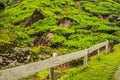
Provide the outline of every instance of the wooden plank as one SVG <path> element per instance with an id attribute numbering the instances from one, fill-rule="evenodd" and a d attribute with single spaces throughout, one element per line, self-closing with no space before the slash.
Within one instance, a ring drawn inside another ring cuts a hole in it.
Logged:
<path id="1" fill-rule="evenodd" d="M 45 70 L 55 66 L 57 66 L 61 64 L 63 64 L 67 62 L 69 62 L 73 60 L 75 60 L 84 56 L 85 54 L 86 56 L 86 50 L 82 50 L 82 51 L 75 52 L 70 54 L 62 55 L 64 56 L 59 56 L 55 58 L 52 58 L 37 62 L 24 65 L 17 67 L 4 70 L 0 71 L 0 80 L 18 80 L 20 78 L 25 77 L 29 75 L 33 74 L 39 71 Z"/>
<path id="2" fill-rule="evenodd" d="M 105 54 L 108 54 L 108 50 L 109 42 L 108 40 L 106 45 L 105 49 L 106 47 Z"/>
<path id="3" fill-rule="evenodd" d="M 49 73 L 50 73 L 49 76 L 49 80 L 54 80 L 54 68 L 52 68 L 54 67 L 50 68 Z"/>
<path id="4" fill-rule="evenodd" d="M 89 48 L 88 47 L 89 53 L 89 54 L 93 52 L 99 48 L 106 46 L 108 43 L 108 41 L 104 41 L 106 42 L 103 42 L 99 44 L 97 44 Z"/>
<path id="5" fill-rule="evenodd" d="M 100 60 L 100 51 L 99 47 L 97 51 L 98 53 L 98 60 Z"/>
<path id="6" fill-rule="evenodd" d="M 84 68 L 87 68 L 88 56 L 88 49 L 86 49 L 86 55 L 84 56 L 83 65 Z"/>

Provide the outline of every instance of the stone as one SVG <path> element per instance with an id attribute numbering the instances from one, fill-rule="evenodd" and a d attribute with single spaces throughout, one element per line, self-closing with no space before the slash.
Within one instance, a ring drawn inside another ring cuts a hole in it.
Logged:
<path id="1" fill-rule="evenodd" d="M 7 68 L 14 67 L 20 65 L 25 64 L 31 61 L 31 51 L 29 49 L 25 48 L 13 47 L 15 48 L 11 47 L 13 48 L 8 48 L 10 49 L 14 52 L 10 53 L 6 53 L 6 50 L 5 53 L 0 53 L 1 54 L 0 57 L 0 68 L 2 69 L 3 68 Z"/>
<path id="2" fill-rule="evenodd" d="M 46 19 L 45 18 L 45 16 L 42 11 L 38 8 L 33 12 L 33 13 L 31 17 L 29 17 L 23 25 L 22 27 L 24 28 L 25 27 L 30 26 L 34 23 L 40 20 Z"/>
<path id="3" fill-rule="evenodd" d="M 120 21 L 120 15 L 117 19 L 117 21 Z"/>
<path id="4" fill-rule="evenodd" d="M 69 27 L 71 27 L 69 26 L 73 23 L 78 23 L 76 21 L 68 17 L 64 17 L 64 18 L 59 19 L 57 23 L 58 26 Z"/>
<path id="5" fill-rule="evenodd" d="M 34 41 L 33 44 L 33 46 L 44 45 L 49 45 L 50 44 L 50 40 L 54 37 L 54 34 L 52 33 L 47 33 L 49 34 L 44 34 L 41 36 L 37 36 Z"/>
<path id="6" fill-rule="evenodd" d="M 11 6 L 18 3 L 22 2 L 24 0 L 15 0 L 9 1 L 11 0 L 6 0 L 6 4 L 7 6 Z"/>
<path id="7" fill-rule="evenodd" d="M 1 56 L 0 58 L 0 63 L 2 63 L 3 62 L 3 58 Z"/>

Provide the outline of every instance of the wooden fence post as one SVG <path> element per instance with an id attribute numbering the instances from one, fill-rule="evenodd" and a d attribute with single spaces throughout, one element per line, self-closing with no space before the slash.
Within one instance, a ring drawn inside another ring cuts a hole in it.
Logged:
<path id="1" fill-rule="evenodd" d="M 54 67 L 50 68 L 49 73 L 49 80 L 54 80 L 54 68 L 52 68 Z"/>
<path id="2" fill-rule="evenodd" d="M 98 60 L 100 60 L 100 48 L 97 49 L 98 56 Z"/>
<path id="3" fill-rule="evenodd" d="M 49 80 L 54 80 L 54 68 L 52 68 L 54 67 L 50 68 L 49 73 Z M 52 56 L 54 58 L 58 57 L 57 56 L 57 53 L 53 53 Z"/>
<path id="4" fill-rule="evenodd" d="M 105 53 L 108 54 L 108 50 L 109 42 L 107 39 L 107 43 L 105 47 L 106 48 Z"/>
<path id="5" fill-rule="evenodd" d="M 86 51 L 85 55 L 86 54 L 84 57 L 83 64 L 83 66 L 86 70 L 87 66 L 88 56 L 88 49 L 85 49 Z"/>

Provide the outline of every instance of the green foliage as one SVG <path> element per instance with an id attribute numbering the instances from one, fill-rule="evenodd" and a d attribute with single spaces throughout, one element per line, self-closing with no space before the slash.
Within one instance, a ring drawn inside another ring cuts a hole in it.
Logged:
<path id="1" fill-rule="evenodd" d="M 11 43 L 17 44 L 17 46 L 22 47 L 31 47 L 36 37 L 40 37 L 48 33 L 52 33 L 54 34 L 54 38 L 50 41 L 50 45 L 46 46 L 47 49 L 43 48 L 40 47 L 40 53 L 50 53 L 50 49 L 51 50 L 57 47 L 58 51 L 63 52 L 60 54 L 65 54 L 65 53 L 79 50 L 84 49 L 90 46 L 101 42 L 106 40 L 107 39 L 114 43 L 118 43 L 120 42 L 119 35 L 119 25 L 120 27 L 119 20 L 116 19 L 120 16 L 119 14 L 120 12 L 120 4 L 116 2 L 113 0 L 81 0 L 80 3 L 81 4 L 77 4 L 72 0 L 33 0 L 35 1 L 29 0 L 22 0 L 24 1 L 18 3 L 17 0 L 11 0 L 7 3 L 8 0 L 0 0 L 0 2 L 6 3 L 6 9 L 0 12 L 0 34 L 0 41 L 1 45 Z M 36 8 L 40 8 L 43 13 L 46 17 L 44 20 L 40 20 L 30 26 L 24 27 L 26 28 L 21 28 L 21 27 L 25 22 L 33 13 Z M 74 20 L 68 28 L 56 25 L 58 20 L 64 17 L 68 17 L 73 20 Z M 9 29 L 6 33 L 6 31 L 9 26 L 10 31 Z M 35 54 L 39 54 L 36 51 Z M 7 33 L 10 32 L 10 34 Z M 14 38 L 11 37 L 13 36 Z"/>
<path id="2" fill-rule="evenodd" d="M 111 35 L 105 34 L 101 34 L 102 37 L 101 37 L 104 41 L 105 39 L 108 40 L 113 43 L 116 44 L 120 43 L 120 41 L 119 37 Z"/>
<path id="3" fill-rule="evenodd" d="M 115 23 L 117 24 L 116 25 L 120 27 L 120 21 L 119 21 Z"/>
<path id="4" fill-rule="evenodd" d="M 119 11 L 119 7 L 117 6 L 120 6 L 120 4 L 116 3 L 112 1 L 103 1 L 105 2 L 101 1 L 98 1 L 94 3 L 90 2 L 88 2 L 84 4 L 84 9 L 89 12 L 96 16 L 103 15 L 103 16 L 107 16 L 113 13 L 118 14 L 116 11 Z"/>
<path id="5" fill-rule="evenodd" d="M 75 40 L 79 41 L 81 39 L 85 37 L 85 36 L 84 32 L 83 34 L 79 32 L 78 34 L 70 35 L 68 38 L 68 40 Z M 82 29 L 82 31 L 83 31 L 83 30 Z M 80 34 L 79 35 L 79 33 L 80 33 Z"/>
<path id="6" fill-rule="evenodd" d="M 113 0 L 115 1 L 119 3 L 120 3 L 120 0 Z"/>
<path id="7" fill-rule="evenodd" d="M 103 25 L 98 26 L 100 27 L 94 28 L 93 27 L 93 31 L 101 32 L 105 33 L 112 34 L 116 31 L 120 30 L 119 29 L 118 27 L 114 27 Z"/>
<path id="8" fill-rule="evenodd" d="M 91 46 L 92 45 L 90 41 L 89 43 L 87 40 L 87 42 L 84 40 L 77 41 L 71 40 L 67 41 L 64 43 L 64 45 L 65 47 L 69 49 L 77 49 L 81 50 Z"/>
<path id="9" fill-rule="evenodd" d="M 62 36 L 55 35 L 53 39 L 51 41 L 51 45 L 49 46 L 54 47 L 56 47 L 63 46 L 63 42 L 64 43 L 66 39 Z"/>
<path id="10" fill-rule="evenodd" d="M 61 27 L 57 27 L 52 29 L 51 28 L 51 32 L 61 35 L 67 36 L 73 34 L 75 31 L 72 29 Z"/>
<path id="11" fill-rule="evenodd" d="M 79 42 L 80 41 L 76 41 L 71 40 L 67 41 L 64 43 L 65 48 L 66 47 L 72 49 L 76 49 L 80 47 Z"/>
<path id="12" fill-rule="evenodd" d="M 28 34 L 26 34 L 23 32 L 15 32 L 16 34 L 16 42 L 18 46 L 25 47 L 33 45 L 32 44 L 33 39 L 28 36 Z"/>
<path id="13" fill-rule="evenodd" d="M 38 58 L 38 55 L 41 54 L 48 54 L 49 55 L 53 53 L 53 51 L 50 47 L 42 46 L 36 46 L 38 47 L 33 47 L 31 48 L 32 54 L 33 59 L 34 58 Z M 49 56 L 48 55 L 48 57 L 49 57 Z"/>
<path id="14" fill-rule="evenodd" d="M 118 17 L 119 16 L 114 14 L 109 16 L 109 21 L 113 22 L 117 20 Z"/>
<path id="15" fill-rule="evenodd" d="M 0 23 L 0 29 L 4 28 L 4 24 Z"/>
<path id="16" fill-rule="evenodd" d="M 36 47 L 31 48 L 32 53 L 36 54 L 40 54 L 40 46 Z"/>
<path id="17" fill-rule="evenodd" d="M 45 71 L 39 72 L 36 73 L 27 77 L 19 79 L 20 80 L 28 80 L 32 78 L 33 79 L 41 79 L 39 80 L 43 79 L 42 80 L 46 78 L 49 74 L 49 73 L 46 69 Z"/>
<path id="18" fill-rule="evenodd" d="M 64 55 L 72 52 L 70 49 L 64 48 L 59 48 L 59 50 L 58 48 L 56 52 L 60 55 Z"/>
<path id="19" fill-rule="evenodd" d="M 10 30 L 8 29 L 2 28 L 0 31 L 0 46 L 7 44 L 12 44 L 12 42 L 13 42 L 15 37 L 14 33 Z"/>
<path id="20" fill-rule="evenodd" d="M 45 71 L 41 72 L 36 72 L 38 73 L 34 74 L 34 78 L 35 77 L 42 79 L 46 78 L 49 74 L 48 71 Z"/>
<path id="21" fill-rule="evenodd" d="M 119 37 L 120 37 L 120 31 L 117 31 L 113 34 L 115 35 Z"/>

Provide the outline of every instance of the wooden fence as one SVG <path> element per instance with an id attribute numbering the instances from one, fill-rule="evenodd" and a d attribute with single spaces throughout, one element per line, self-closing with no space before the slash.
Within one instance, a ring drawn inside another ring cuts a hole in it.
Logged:
<path id="1" fill-rule="evenodd" d="M 68 62 L 84 57 L 83 64 L 84 68 L 88 67 L 87 66 L 88 54 L 89 54 L 97 50 L 98 52 L 98 56 L 100 56 L 99 49 L 103 47 L 107 48 L 105 50 L 106 55 L 108 52 L 108 47 L 109 41 L 104 41 L 106 42 L 103 42 L 99 44 L 93 46 L 87 49 L 81 51 L 75 52 L 68 54 L 60 56 L 58 56 L 48 59 L 41 61 L 28 64 L 12 68 L 4 70 L 1 70 L 0 73 L 0 80 L 17 80 L 23 77 L 26 77 L 27 76 L 35 73 L 41 71 L 48 69 L 50 69 L 50 73 L 49 80 L 54 80 L 54 76 L 53 73 L 54 75 L 53 67 L 63 64 L 67 62 Z"/>

